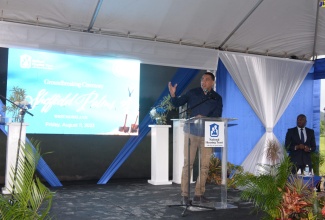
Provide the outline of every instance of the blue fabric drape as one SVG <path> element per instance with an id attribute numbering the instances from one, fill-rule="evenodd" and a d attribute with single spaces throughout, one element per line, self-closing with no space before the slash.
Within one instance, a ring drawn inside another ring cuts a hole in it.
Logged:
<path id="1" fill-rule="evenodd" d="M 37 170 L 44 179 L 53 187 L 58 187 L 62 186 L 61 182 L 59 180 L 51 169 L 47 164 L 42 157 L 39 160 L 37 167 Z M 8 134 L 6 130 L 5 129 L 5 125 L 0 125 L 0 130 L 7 136 Z M 5 116 L 4 112 L 1 111 L 4 105 L 0 99 L 0 113 L 2 116 L 3 117 Z M 26 142 L 30 144 L 35 151 L 35 149 L 33 145 L 27 137 L 26 138 Z"/>
<path id="2" fill-rule="evenodd" d="M 315 132 L 316 144 L 317 151 L 319 151 L 320 137 L 320 120 L 321 122 L 320 115 L 320 99 L 321 93 L 320 95 L 321 89 L 321 85 L 320 80 L 314 80 L 313 83 L 313 118 L 312 125 Z"/>
<path id="3" fill-rule="evenodd" d="M 319 59 L 315 60 L 314 65 L 314 79 L 325 79 L 325 58 L 321 59 Z"/>
<path id="4" fill-rule="evenodd" d="M 319 147 L 320 135 L 320 123 L 319 123 L 321 120 L 320 115 L 320 111 L 319 111 L 321 107 L 320 105 L 321 91 L 321 83 L 320 79 L 325 79 L 325 58 L 321 59 L 317 59 L 314 63 L 314 68 L 313 72 L 314 78 L 313 100 L 313 127 L 316 128 L 315 131 L 316 141 L 317 147 Z"/>
<path id="5" fill-rule="evenodd" d="M 152 121 L 148 112 L 142 121 L 139 126 L 139 132 L 138 136 L 131 137 L 111 164 L 98 182 L 97 184 L 106 184 L 109 180 L 119 168 L 135 149 L 137 146 L 150 130 L 148 126 Z M 186 87 L 199 72 L 199 70 L 180 68 L 175 75 L 171 81 L 173 85 L 177 83 L 178 84 L 177 89 L 177 95 L 183 92 Z M 161 101 L 163 97 L 169 94 L 168 86 L 166 81 L 166 86 L 164 90 L 160 96 L 157 100 L 154 105 L 155 106 Z"/>

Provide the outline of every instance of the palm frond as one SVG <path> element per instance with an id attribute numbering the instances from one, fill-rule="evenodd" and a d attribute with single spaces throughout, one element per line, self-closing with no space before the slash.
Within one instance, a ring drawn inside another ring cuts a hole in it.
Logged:
<path id="1" fill-rule="evenodd" d="M 268 164 L 259 164 L 260 169 L 260 173 L 256 176 L 252 174 L 247 172 L 241 173 L 236 174 L 236 186 L 242 187 L 241 198 L 248 201 L 252 202 L 257 209 L 263 211 L 268 215 L 267 218 L 274 219 L 281 214 L 280 213 L 279 207 L 282 201 L 282 195 L 288 179 L 291 174 L 291 170 L 292 164 L 289 157 L 285 154 L 284 156 L 279 164 L 270 165 Z"/>
<path id="2" fill-rule="evenodd" d="M 29 144 L 21 145 L 21 153 L 19 154 L 17 168 L 11 168 L 12 173 L 10 177 L 13 183 L 11 194 L 11 198 L 0 196 L 0 219 L 44 219 L 49 218 L 49 213 L 52 203 L 53 194 L 35 175 L 36 168 L 40 157 L 39 142 L 33 140 L 30 142 L 34 143 L 35 149 Z"/>

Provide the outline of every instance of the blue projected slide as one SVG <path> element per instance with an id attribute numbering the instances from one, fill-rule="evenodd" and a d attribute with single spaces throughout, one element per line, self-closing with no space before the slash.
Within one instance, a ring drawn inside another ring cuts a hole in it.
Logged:
<path id="1" fill-rule="evenodd" d="M 108 59 L 52 53 L 36 51 L 16 49 L 9 49 L 8 68 L 7 99 L 12 93 L 12 88 L 16 86 L 26 90 L 27 95 L 26 101 L 30 103 L 32 108 L 28 110 L 35 116 L 25 115 L 25 122 L 29 124 L 27 128 L 27 133 L 44 134 L 86 134 L 109 135 L 138 135 L 138 129 L 140 64 L 138 61 L 113 59 Z"/>

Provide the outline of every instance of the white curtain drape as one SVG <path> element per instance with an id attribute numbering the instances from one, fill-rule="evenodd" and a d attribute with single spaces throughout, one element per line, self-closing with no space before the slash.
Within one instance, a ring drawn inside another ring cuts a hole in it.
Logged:
<path id="1" fill-rule="evenodd" d="M 244 170 L 256 174 L 258 173 L 257 164 L 269 164 L 264 153 L 267 145 L 269 141 L 275 141 L 279 142 L 273 132 L 274 127 L 282 115 L 306 76 L 313 63 L 309 61 L 301 61 L 286 59 L 274 58 L 262 56 L 224 52 L 220 52 L 220 58 L 226 67 L 238 87 L 261 121 L 266 129 L 265 133 L 260 139 L 253 149 L 241 165 L 243 166 Z"/>

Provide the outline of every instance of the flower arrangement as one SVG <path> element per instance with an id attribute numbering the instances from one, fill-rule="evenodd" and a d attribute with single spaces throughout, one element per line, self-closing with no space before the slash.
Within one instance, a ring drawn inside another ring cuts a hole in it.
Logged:
<path id="1" fill-rule="evenodd" d="M 167 124 L 167 116 L 168 112 L 175 108 L 172 104 L 171 101 L 171 96 L 169 95 L 165 96 L 164 96 L 161 101 L 157 106 L 152 108 L 149 114 L 150 114 L 151 119 L 158 125 L 163 125 Z"/>
<path id="2" fill-rule="evenodd" d="M 12 118 L 13 122 L 23 122 L 23 120 L 24 110 L 31 109 L 31 105 L 25 100 L 26 96 L 26 90 L 19 87 L 13 87 L 13 88 L 9 97 L 10 102 L 11 100 L 11 105 L 7 106 L 3 106 L 3 111 L 6 112 L 12 113 Z"/>

